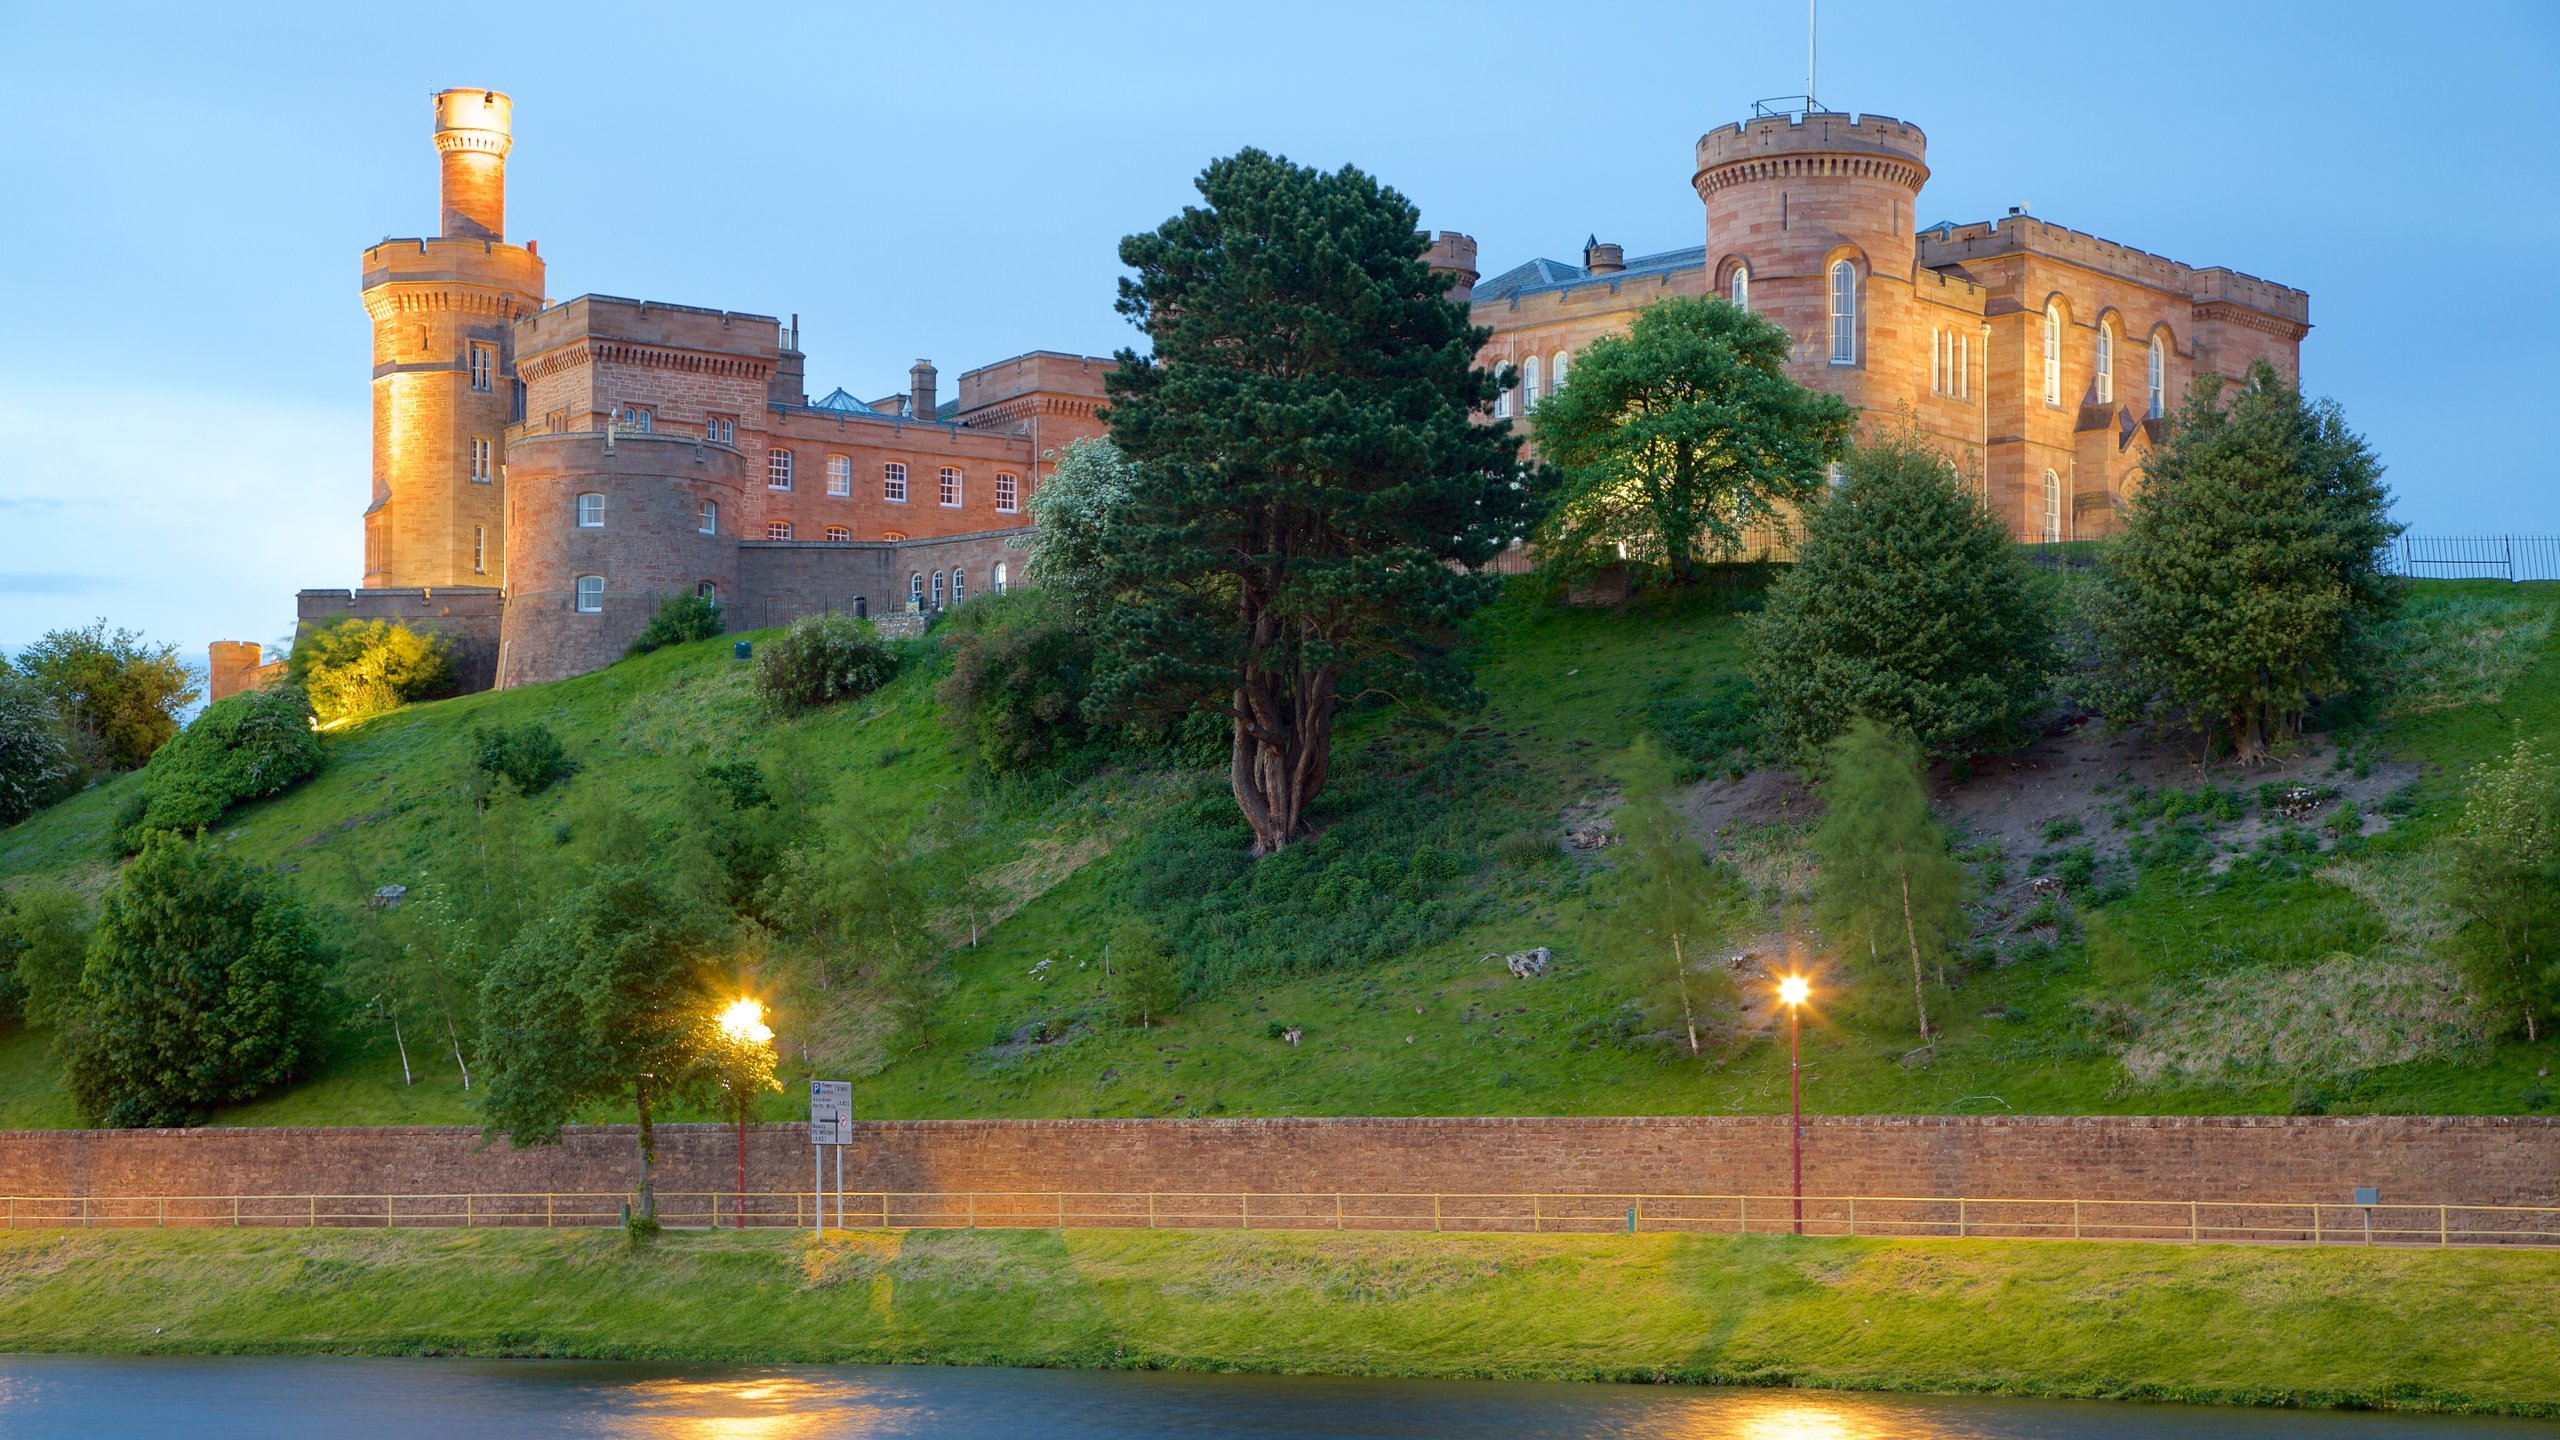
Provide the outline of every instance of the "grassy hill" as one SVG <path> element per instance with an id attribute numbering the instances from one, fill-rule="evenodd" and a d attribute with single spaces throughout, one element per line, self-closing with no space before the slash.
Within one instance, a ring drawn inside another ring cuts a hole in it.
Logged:
<path id="1" fill-rule="evenodd" d="M 990 784 L 963 771 L 935 708 L 938 656 L 920 643 L 897 680 L 867 701 L 788 721 L 758 707 L 724 641 L 665 651 L 566 682 L 419 706 L 330 735 L 320 776 L 229 821 L 220 843 L 287 871 L 350 945 L 381 924 L 365 895 L 491 870 L 493 846 L 521 847 L 526 890 L 561 856 L 629 842 L 616 814 L 683 828 L 704 762 L 755 757 L 812 825 L 933 835 L 987 890 L 975 937 L 956 916 L 951 973 L 921 1047 L 895 1046 L 869 998 L 741 943 L 740 978 L 772 1003 L 786 1079 L 852 1075 L 861 1112 L 878 1116 L 1767 1112 L 1785 1105 L 1785 1049 L 1757 1000 L 1722 1015 L 1703 1062 L 1637 1017 L 1620 889 L 1605 840 L 1613 758 L 1640 733 L 1658 735 L 1702 772 L 1687 798 L 1702 831 L 1740 878 L 1723 962 L 1755 997 L 1761 968 L 1786 961 L 1807 872 L 1798 840 L 1810 805 L 1782 774 L 1726 772 L 1742 623 L 1711 595 L 1664 608 L 1554 611 L 1515 594 L 1478 621 L 1475 662 L 1489 705 L 1451 730 L 1378 707 L 1351 716 L 1319 839 L 1259 867 L 1245 861 L 1221 777 L 1156 768 Z M 2084 726 L 1940 787 L 1983 889 L 1978 945 L 1944 1003 L 1935 1055 L 1915 1054 L 1901 990 L 1834 966 L 1806 1035 L 1808 1108 L 1833 1112 L 2225 1113 L 2299 1110 L 2524 1113 L 2560 1111 L 2554 1044 L 2490 1043 L 2447 978 L 2433 848 L 2459 810 L 2463 772 L 2516 733 L 2560 731 L 2560 592 L 2550 587 L 2422 584 L 2394 642 L 2400 690 L 2270 773 L 2195 772 L 2169 747 Z M 392 1031 L 351 1002 L 325 1061 L 310 1081 L 216 1118 L 232 1124 L 466 1122 L 477 1119 L 432 1010 L 401 1017 L 416 1083 L 404 1085 Z M 1104 940 L 1135 910 L 1165 924 L 1215 986 L 1153 1029 L 1114 1025 L 1101 1001 Z M 499 837 L 474 807 L 466 753 L 474 724 L 546 723 L 584 768 Z M 0 833 L 0 883 L 107 885 L 107 829 L 128 777 Z M 44 1034 L 0 1030 L 0 1127 L 75 1125 Z M 1556 957 L 1545 978 L 1514 980 L 1499 957 L 1542 944 Z"/>

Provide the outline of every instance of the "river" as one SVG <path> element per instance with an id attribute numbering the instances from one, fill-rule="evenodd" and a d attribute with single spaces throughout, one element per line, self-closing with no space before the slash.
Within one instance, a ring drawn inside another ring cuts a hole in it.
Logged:
<path id="1" fill-rule="evenodd" d="M 557 1361 L 313 1358 L 108 1358 L 0 1355 L 0 1434 L 18 1440 L 80 1436 L 396 1440 L 467 1437 L 626 1437 L 637 1440 L 879 1440 L 895 1437 L 1073 1440 L 1228 1437 L 1244 1440 L 1401 1440 L 1410 1437 L 1516 1440 L 1627 1436 L 1629 1440 L 2101 1440 L 2287 1440 L 2310 1436 L 2373 1440 L 2500 1440 L 2560 1436 L 2560 1424 L 2491 1419 L 1945 1397 L 1663 1387 L 878 1366 L 711 1367 Z"/>

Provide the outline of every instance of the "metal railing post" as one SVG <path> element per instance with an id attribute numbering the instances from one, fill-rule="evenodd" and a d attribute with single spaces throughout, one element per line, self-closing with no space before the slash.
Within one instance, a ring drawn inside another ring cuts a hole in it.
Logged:
<path id="1" fill-rule="evenodd" d="M 1738 1210 L 1737 1234 L 1748 1234 L 1747 1204 L 1748 1196 L 1737 1196 Z"/>
<path id="2" fill-rule="evenodd" d="M 1964 1198 L 1958 1197 L 1958 1238 L 1966 1237 L 1967 1229 L 1966 1202 Z"/>
<path id="3" fill-rule="evenodd" d="M 167 1222 L 167 1198 L 164 1196 L 159 1199 L 157 1228 L 166 1228 Z"/>
<path id="4" fill-rule="evenodd" d="M 2449 1214 L 2447 1206 L 2439 1205 L 2439 1239 L 2440 1245 L 2449 1245 Z"/>
<path id="5" fill-rule="evenodd" d="M 1442 1197 L 1436 1191 L 1433 1196 L 1433 1231 L 1436 1233 L 1442 1230 Z"/>
<path id="6" fill-rule="evenodd" d="M 1851 1197 L 1848 1201 L 1848 1232 L 1853 1238 L 1857 1233 L 1857 1224 L 1856 1197 Z"/>
<path id="7" fill-rule="evenodd" d="M 2076 1199 L 2071 1203 L 2072 1225 L 2072 1233 L 2075 1240 L 2082 1238 L 2082 1232 L 2080 1210 L 2080 1202 Z"/>
<path id="8" fill-rule="evenodd" d="M 975 1192 L 968 1192 L 966 1197 L 967 1219 L 967 1228 L 973 1229 L 977 1228 L 975 1201 Z"/>
<path id="9" fill-rule="evenodd" d="M 2324 1243 L 2322 1224 L 2321 1206 L 2319 1202 L 2313 1202 L 2311 1206 L 2312 1224 L 2312 1244 L 2317 1245 Z"/>
<path id="10" fill-rule="evenodd" d="M 317 1195 L 307 1197 L 309 1208 L 309 1217 L 308 1228 L 316 1229 L 318 1224 L 317 1207 Z"/>
<path id="11" fill-rule="evenodd" d="M 1338 1191 L 1334 1197 L 1334 1201 L 1336 1224 L 1337 1231 L 1344 1229 L 1343 1204 L 1342 1196 Z"/>
<path id="12" fill-rule="evenodd" d="M 1151 1231 L 1157 1227 L 1157 1198 L 1155 1192 L 1147 1192 L 1147 1226 Z"/>
<path id="13" fill-rule="evenodd" d="M 1533 1193 L 1531 1197 L 1532 1203 L 1533 1233 L 1542 1231 L 1541 1198 Z"/>
<path id="14" fill-rule="evenodd" d="M 2200 1240 L 2200 1227 L 2198 1211 L 2198 1202 L 2190 1201 L 2190 1237 L 2191 1243 Z"/>

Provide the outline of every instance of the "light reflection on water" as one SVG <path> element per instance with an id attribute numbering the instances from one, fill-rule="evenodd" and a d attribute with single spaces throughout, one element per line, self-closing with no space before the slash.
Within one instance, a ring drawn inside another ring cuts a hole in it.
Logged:
<path id="1" fill-rule="evenodd" d="M 354 1436 L 359 1440 L 452 1440 L 456 1436 L 593 1437 L 597 1440 L 891 1440 L 935 1436 L 1076 1440 L 1231 1437 L 1247 1440 L 1585 1440 L 2117 1440 L 2173 1435 L 2179 1440 L 2491 1440 L 2560 1435 L 2560 1425 L 2459 1417 L 2400 1416 L 1809 1392 L 918 1367 L 679 1367 L 544 1361 L 371 1360 L 310 1358 L 128 1359 L 0 1355 L 0 1434 L 15 1440 L 98 1435 L 236 1437 Z"/>

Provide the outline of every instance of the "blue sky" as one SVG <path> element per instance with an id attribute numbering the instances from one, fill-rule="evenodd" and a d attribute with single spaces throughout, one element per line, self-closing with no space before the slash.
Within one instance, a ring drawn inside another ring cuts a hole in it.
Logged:
<path id="1" fill-rule="evenodd" d="M 1488 273 L 1536 253 L 1572 258 L 1589 232 L 1642 252 L 1698 243 L 1703 213 L 1688 184 L 1697 135 L 1804 83 L 1801 4 L 1254 4 L 444 7 L 488 24 L 439 32 L 357 7 L 0 5 L 0 65 L 15 130 L 0 175 L 0 650 L 99 614 L 185 647 L 288 632 L 295 588 L 355 583 L 368 484 L 367 331 L 355 289 L 362 246 L 435 228 L 429 92 L 488 85 L 516 98 L 509 238 L 539 240 L 555 299 L 593 291 L 802 317 L 811 391 L 894 392 L 919 355 L 953 372 L 1035 347 L 1105 353 L 1132 338 L 1112 307 L 1116 239 L 1174 211 L 1203 162 L 1251 143 L 1325 166 L 1357 162 L 1417 200 L 1429 225 L 1476 235 Z M 2196 264 L 2225 264 L 2312 292 L 2305 387 L 2338 398 L 2389 465 L 2401 516 L 2423 534 L 2560 533 L 2560 487 L 2540 433 L 2560 382 L 2560 200 L 2549 123 L 2560 95 L 2560 3 L 1988 5 L 1948 13 L 1878 0 L 1826 0 L 1820 94 L 1830 106 L 1909 119 L 1931 137 L 1921 221 L 1982 219 L 2025 201 L 2038 216 Z"/>

